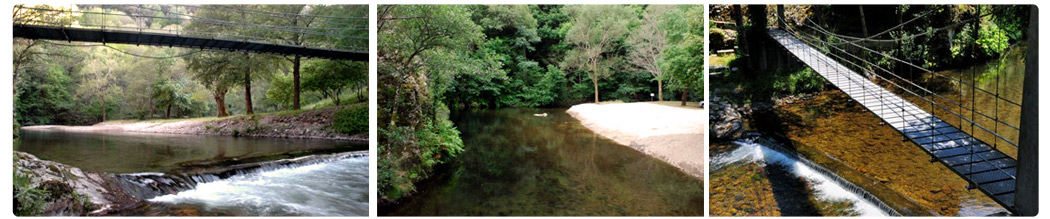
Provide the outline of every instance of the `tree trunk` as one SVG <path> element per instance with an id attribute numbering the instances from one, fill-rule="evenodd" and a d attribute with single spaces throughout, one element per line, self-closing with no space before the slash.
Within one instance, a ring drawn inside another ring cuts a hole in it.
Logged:
<path id="1" fill-rule="evenodd" d="M 592 71 L 592 75 L 591 76 L 594 87 L 594 100 L 596 104 L 599 103 L 598 79 L 598 77 L 597 66 L 596 61 L 592 59 L 591 64 Z"/>
<path id="2" fill-rule="evenodd" d="M 213 97 L 216 103 L 217 107 L 217 117 L 224 117 L 229 116 L 225 104 L 225 95 L 226 91 L 222 90 L 216 89 L 213 94 Z"/>
<path id="3" fill-rule="evenodd" d="M 862 33 L 864 37 L 868 37 L 870 35 L 869 34 L 866 22 L 866 17 L 864 12 L 863 5 L 859 5 L 859 12 L 862 28 Z"/>
<path id="4" fill-rule="evenodd" d="M 689 92 L 689 86 L 686 86 L 686 87 L 683 91 L 681 98 L 681 106 L 686 106 L 688 94 Z"/>
<path id="5" fill-rule="evenodd" d="M 151 93 L 151 96 L 149 100 L 149 119 L 152 119 L 154 114 L 154 99 Z"/>
<path id="6" fill-rule="evenodd" d="M 253 114 L 253 110 L 251 94 L 251 68 L 249 64 L 246 68 L 244 75 L 245 100 L 246 114 L 249 115 Z M 248 59 L 250 60 L 250 56 Z"/>
<path id="7" fill-rule="evenodd" d="M 298 55 L 296 55 L 293 60 L 293 87 L 294 91 L 293 110 L 297 110 L 300 109 L 300 67 L 301 57 Z"/>
<path id="8" fill-rule="evenodd" d="M 334 104 L 337 106 L 341 105 L 340 104 L 340 100 L 339 96 L 342 94 L 342 90 L 340 89 L 338 89 L 333 91 L 333 96 L 332 96 Z"/>
<path id="9" fill-rule="evenodd" d="M 658 101 L 662 101 L 663 100 L 662 95 L 662 80 L 660 79 L 658 79 Z"/>
<path id="10" fill-rule="evenodd" d="M 104 89 L 103 92 L 100 98 L 101 100 L 102 119 L 103 122 L 106 121 L 106 102 L 105 100 Z"/>
<path id="11" fill-rule="evenodd" d="M 169 101 L 169 103 L 167 105 L 165 114 L 165 118 L 168 119 L 170 118 L 171 110 L 172 103 L 171 102 L 173 101 Z"/>
<path id="12" fill-rule="evenodd" d="M 596 104 L 599 103 L 598 84 L 597 75 L 595 75 L 592 79 L 594 86 L 594 100 Z"/>

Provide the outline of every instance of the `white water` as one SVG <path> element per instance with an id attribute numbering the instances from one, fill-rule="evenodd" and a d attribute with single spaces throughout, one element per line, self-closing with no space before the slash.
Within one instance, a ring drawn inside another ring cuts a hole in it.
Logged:
<path id="1" fill-rule="evenodd" d="M 712 159 L 712 169 L 718 169 L 728 164 L 738 162 L 755 162 L 761 165 L 774 164 L 782 165 L 790 172 L 797 176 L 804 178 L 815 191 L 813 195 L 817 198 L 822 200 L 839 202 L 846 201 L 853 203 L 852 210 L 862 216 L 888 216 L 874 204 L 866 200 L 842 186 L 799 161 L 788 156 L 780 152 L 754 142 L 743 140 L 738 140 L 733 142 L 740 147 L 730 152 L 718 156 Z"/>
<path id="2" fill-rule="evenodd" d="M 252 215 L 267 216 L 292 215 L 323 216 L 368 216 L 368 157 L 356 157 L 315 164 L 277 169 L 253 174 L 239 175 L 223 180 L 199 184 L 194 189 L 181 192 L 177 194 L 161 196 L 148 200 L 152 202 L 181 205 L 191 205 L 198 206 L 204 210 L 231 213 L 248 216 Z"/>

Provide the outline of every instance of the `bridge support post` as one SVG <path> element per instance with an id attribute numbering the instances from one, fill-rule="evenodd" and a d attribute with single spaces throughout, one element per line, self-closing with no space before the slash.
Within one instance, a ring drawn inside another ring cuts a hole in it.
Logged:
<path id="1" fill-rule="evenodd" d="M 778 22 L 777 26 L 783 30 L 785 30 L 786 21 L 784 5 L 782 4 L 778 4 L 780 5 L 777 5 Z"/>
<path id="2" fill-rule="evenodd" d="M 1015 214 L 1022 216 L 1035 216 L 1038 212 L 1038 189 L 1039 185 L 1038 180 L 1038 96 L 1038 53 L 1038 8 L 1034 5 L 1030 5 L 1030 20 L 1025 69 L 1023 81 L 1020 132 L 1017 155 L 1018 163 L 1015 199 Z"/>

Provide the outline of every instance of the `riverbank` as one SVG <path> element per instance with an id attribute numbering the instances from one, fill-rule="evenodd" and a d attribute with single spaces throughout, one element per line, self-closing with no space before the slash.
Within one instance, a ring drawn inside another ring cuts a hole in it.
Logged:
<path id="1" fill-rule="evenodd" d="M 657 103 L 639 102 L 641 103 L 616 103 L 582 104 L 571 107 L 566 113 L 581 121 L 584 126 L 593 131 L 620 144 L 628 146 L 666 162 L 697 178 L 704 178 L 703 169 L 704 151 L 702 146 L 704 141 L 703 109 L 695 106 L 679 107 L 669 106 Z"/>
<path id="2" fill-rule="evenodd" d="M 76 216 L 89 215 L 98 216 L 137 203 L 138 200 L 119 186 L 117 180 L 110 174 L 83 171 L 78 168 L 51 161 L 42 160 L 31 154 L 14 151 L 14 185 L 16 193 L 14 199 L 15 213 L 20 216 Z"/>
<path id="3" fill-rule="evenodd" d="M 155 133 L 249 137 L 301 138 L 341 140 L 368 142 L 368 133 L 362 133 L 350 135 L 338 132 L 331 128 L 333 121 L 333 115 L 341 110 L 365 105 L 365 103 L 356 104 L 312 110 L 302 110 L 223 117 L 210 117 L 183 119 L 144 120 L 120 120 L 103 122 L 90 126 L 79 126 L 47 125 L 22 127 L 22 129 L 37 130 L 52 130 L 74 132 L 94 132 L 117 131 Z"/>

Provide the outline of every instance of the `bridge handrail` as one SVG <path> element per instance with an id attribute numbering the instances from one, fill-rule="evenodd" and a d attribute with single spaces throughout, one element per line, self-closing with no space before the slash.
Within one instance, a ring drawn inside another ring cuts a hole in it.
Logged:
<path id="1" fill-rule="evenodd" d="M 922 72 L 930 73 L 937 76 L 954 81 L 967 86 L 973 89 L 979 90 L 985 93 L 990 95 L 995 94 L 991 92 L 978 87 L 973 84 L 968 84 L 961 79 L 949 77 L 931 70 L 921 67 L 912 63 L 908 62 L 878 51 L 873 50 L 869 48 L 861 46 L 855 43 L 849 42 L 847 40 L 847 44 L 866 50 L 870 52 L 878 54 L 882 56 L 918 69 L 924 71 Z M 835 34 L 817 25 L 810 20 L 806 20 L 812 25 L 803 25 L 806 27 L 817 31 L 826 34 L 833 35 Z M 1005 98 L 1000 98 L 996 95 L 997 98 L 1005 101 L 1010 104 L 1020 108 L 1021 104 Z"/>
<path id="2" fill-rule="evenodd" d="M 954 105 L 958 105 L 962 109 L 974 113 L 1008 127 L 1015 130 L 1019 130 L 1020 129 L 1016 126 L 999 119 L 985 114 L 972 108 L 966 107 L 959 103 L 935 93 L 921 86 L 903 78 L 887 70 L 883 69 L 882 70 L 896 77 L 909 84 L 937 97 Z M 836 46 L 830 45 L 834 43 L 811 36 L 806 37 L 815 40 L 820 41 L 822 45 L 827 45 L 843 51 L 844 53 L 851 54 Z M 951 78 L 952 80 L 961 81 L 958 83 L 966 85 L 973 89 L 984 91 L 988 95 L 992 94 L 992 93 L 976 87 L 970 84 L 967 84 L 958 79 Z M 1003 100 L 1008 103 L 1013 103 L 1017 107 L 1021 106 L 1009 100 L 996 95 L 997 100 Z M 784 26 L 793 31 L 784 31 L 789 32 L 801 39 L 802 38 L 796 34 L 797 30 L 795 30 L 788 25 Z M 862 48 L 872 52 L 878 53 L 884 56 L 886 55 L 862 46 L 851 43 L 854 46 Z M 947 77 L 938 73 L 923 69 L 921 69 L 928 73 L 932 73 L 941 77 Z M 864 61 L 870 65 L 878 66 L 877 64 L 869 63 L 871 62 Z M 812 27 L 807 25 L 806 27 L 816 30 Z M 858 57 L 854 56 L 858 59 L 863 59 Z"/>
<path id="3" fill-rule="evenodd" d="M 936 106 L 944 111 L 948 112 L 957 117 L 967 122 L 1004 141 L 1013 146 L 1018 146 L 1017 144 L 988 129 L 972 120 L 968 119 L 964 116 L 949 109 L 924 96 L 914 92 L 888 79 L 877 74 L 874 75 L 892 85 L 899 88 L 908 93 Z M 926 93 L 942 98 L 943 97 L 911 82 L 903 79 L 899 76 L 868 61 L 860 58 L 839 48 L 834 46 L 829 47 L 835 48 L 855 58 L 864 62 L 869 65 L 874 65 L 877 69 L 881 70 L 901 79 L 906 82 L 921 89 Z M 846 58 L 830 53 L 828 53 L 844 60 Z M 858 67 L 863 67 L 855 63 L 847 61 L 849 63 Z"/>
<path id="4" fill-rule="evenodd" d="M 950 99 L 942 96 L 908 80 L 889 71 L 880 67 L 876 64 L 870 62 L 866 60 L 864 60 L 866 64 L 875 66 L 884 71 L 911 85 L 920 89 L 925 92 L 934 96 L 953 105 L 958 105 L 960 108 L 982 116 L 983 117 L 994 120 L 996 122 L 1004 125 L 1015 130 L 1019 130 L 1019 128 L 1002 120 L 993 117 L 985 114 L 979 111 L 974 108 L 965 107 L 960 103 Z M 830 42 L 824 41 L 812 36 L 806 36 L 815 40 L 820 41 L 822 45 L 826 45 L 830 47 L 834 48 L 850 55 L 857 59 L 863 60 L 863 59 L 852 54 L 836 46 L 830 44 Z M 861 47 L 861 48 L 869 49 L 865 47 Z M 1020 105 L 1015 106 L 1020 108 Z M 971 86 L 971 88 L 977 88 L 972 86 Z M 1002 99 L 997 96 L 996 98 Z M 900 88 L 904 89 L 903 87 Z"/>
<path id="5" fill-rule="evenodd" d="M 917 96 L 917 97 L 921 98 L 926 101 L 943 109 L 943 110 L 956 114 L 949 110 L 938 104 L 936 104 L 930 100 L 906 89 L 904 89 L 905 91 Z M 971 158 L 975 156 L 984 162 L 990 161 L 988 158 L 980 154 L 972 153 L 973 147 L 972 142 L 970 145 L 971 155 L 970 153 Z M 1016 179 L 1015 174 L 1012 174 L 998 166 L 993 166 L 996 170 L 1005 174 L 1012 179 Z M 923 124 L 931 127 L 930 131 L 932 132 L 935 131 L 935 126 L 930 124 L 930 122 L 920 119 Z M 851 64 L 858 67 L 863 67 L 858 64 L 849 61 L 840 56 L 836 55 L 832 53 L 828 53 L 834 56 L 838 57 Z M 875 77 L 879 77 L 888 82 L 896 86 L 903 88 L 903 87 L 878 75 Z M 825 65 L 832 66 L 826 59 L 818 59 L 818 61 L 825 63 Z M 847 75 L 846 79 L 852 83 L 860 83 L 853 79 L 853 77 L 848 77 Z M 902 114 L 906 112 L 913 117 L 920 118 L 920 116 L 914 114 L 908 111 L 902 111 Z M 971 142 L 975 141 L 975 140 L 980 141 L 977 139 L 971 135 L 970 136 Z M 982 127 L 985 131 L 997 136 L 996 134 Z M 807 53 L 811 53 L 811 50 L 816 50 L 810 46 L 810 49 L 805 52 Z M 881 96 L 879 99 L 879 102 L 886 103 Z M 872 92 L 865 88 L 861 88 L 870 94 Z M 967 176 L 967 180 L 973 183 L 973 181 Z M 804 40 L 798 40 L 802 43 L 805 44 Z M 863 84 L 859 84 L 863 87 L 867 87 Z M 866 60 L 860 59 L 859 60 L 867 62 Z M 837 69 L 835 72 L 840 73 Z M 969 173 L 968 176 L 972 175 L 972 173 Z M 833 68 L 838 69 L 838 66 Z M 934 114 L 929 116 L 934 117 Z M 845 67 L 847 66 L 837 65 L 840 66 Z M 903 97 L 901 101 L 904 101 Z M 801 39 L 799 38 L 796 37 L 796 39 Z M 960 117 L 964 119 L 966 118 Z M 1005 139 L 1004 140 L 1009 141 Z"/>

